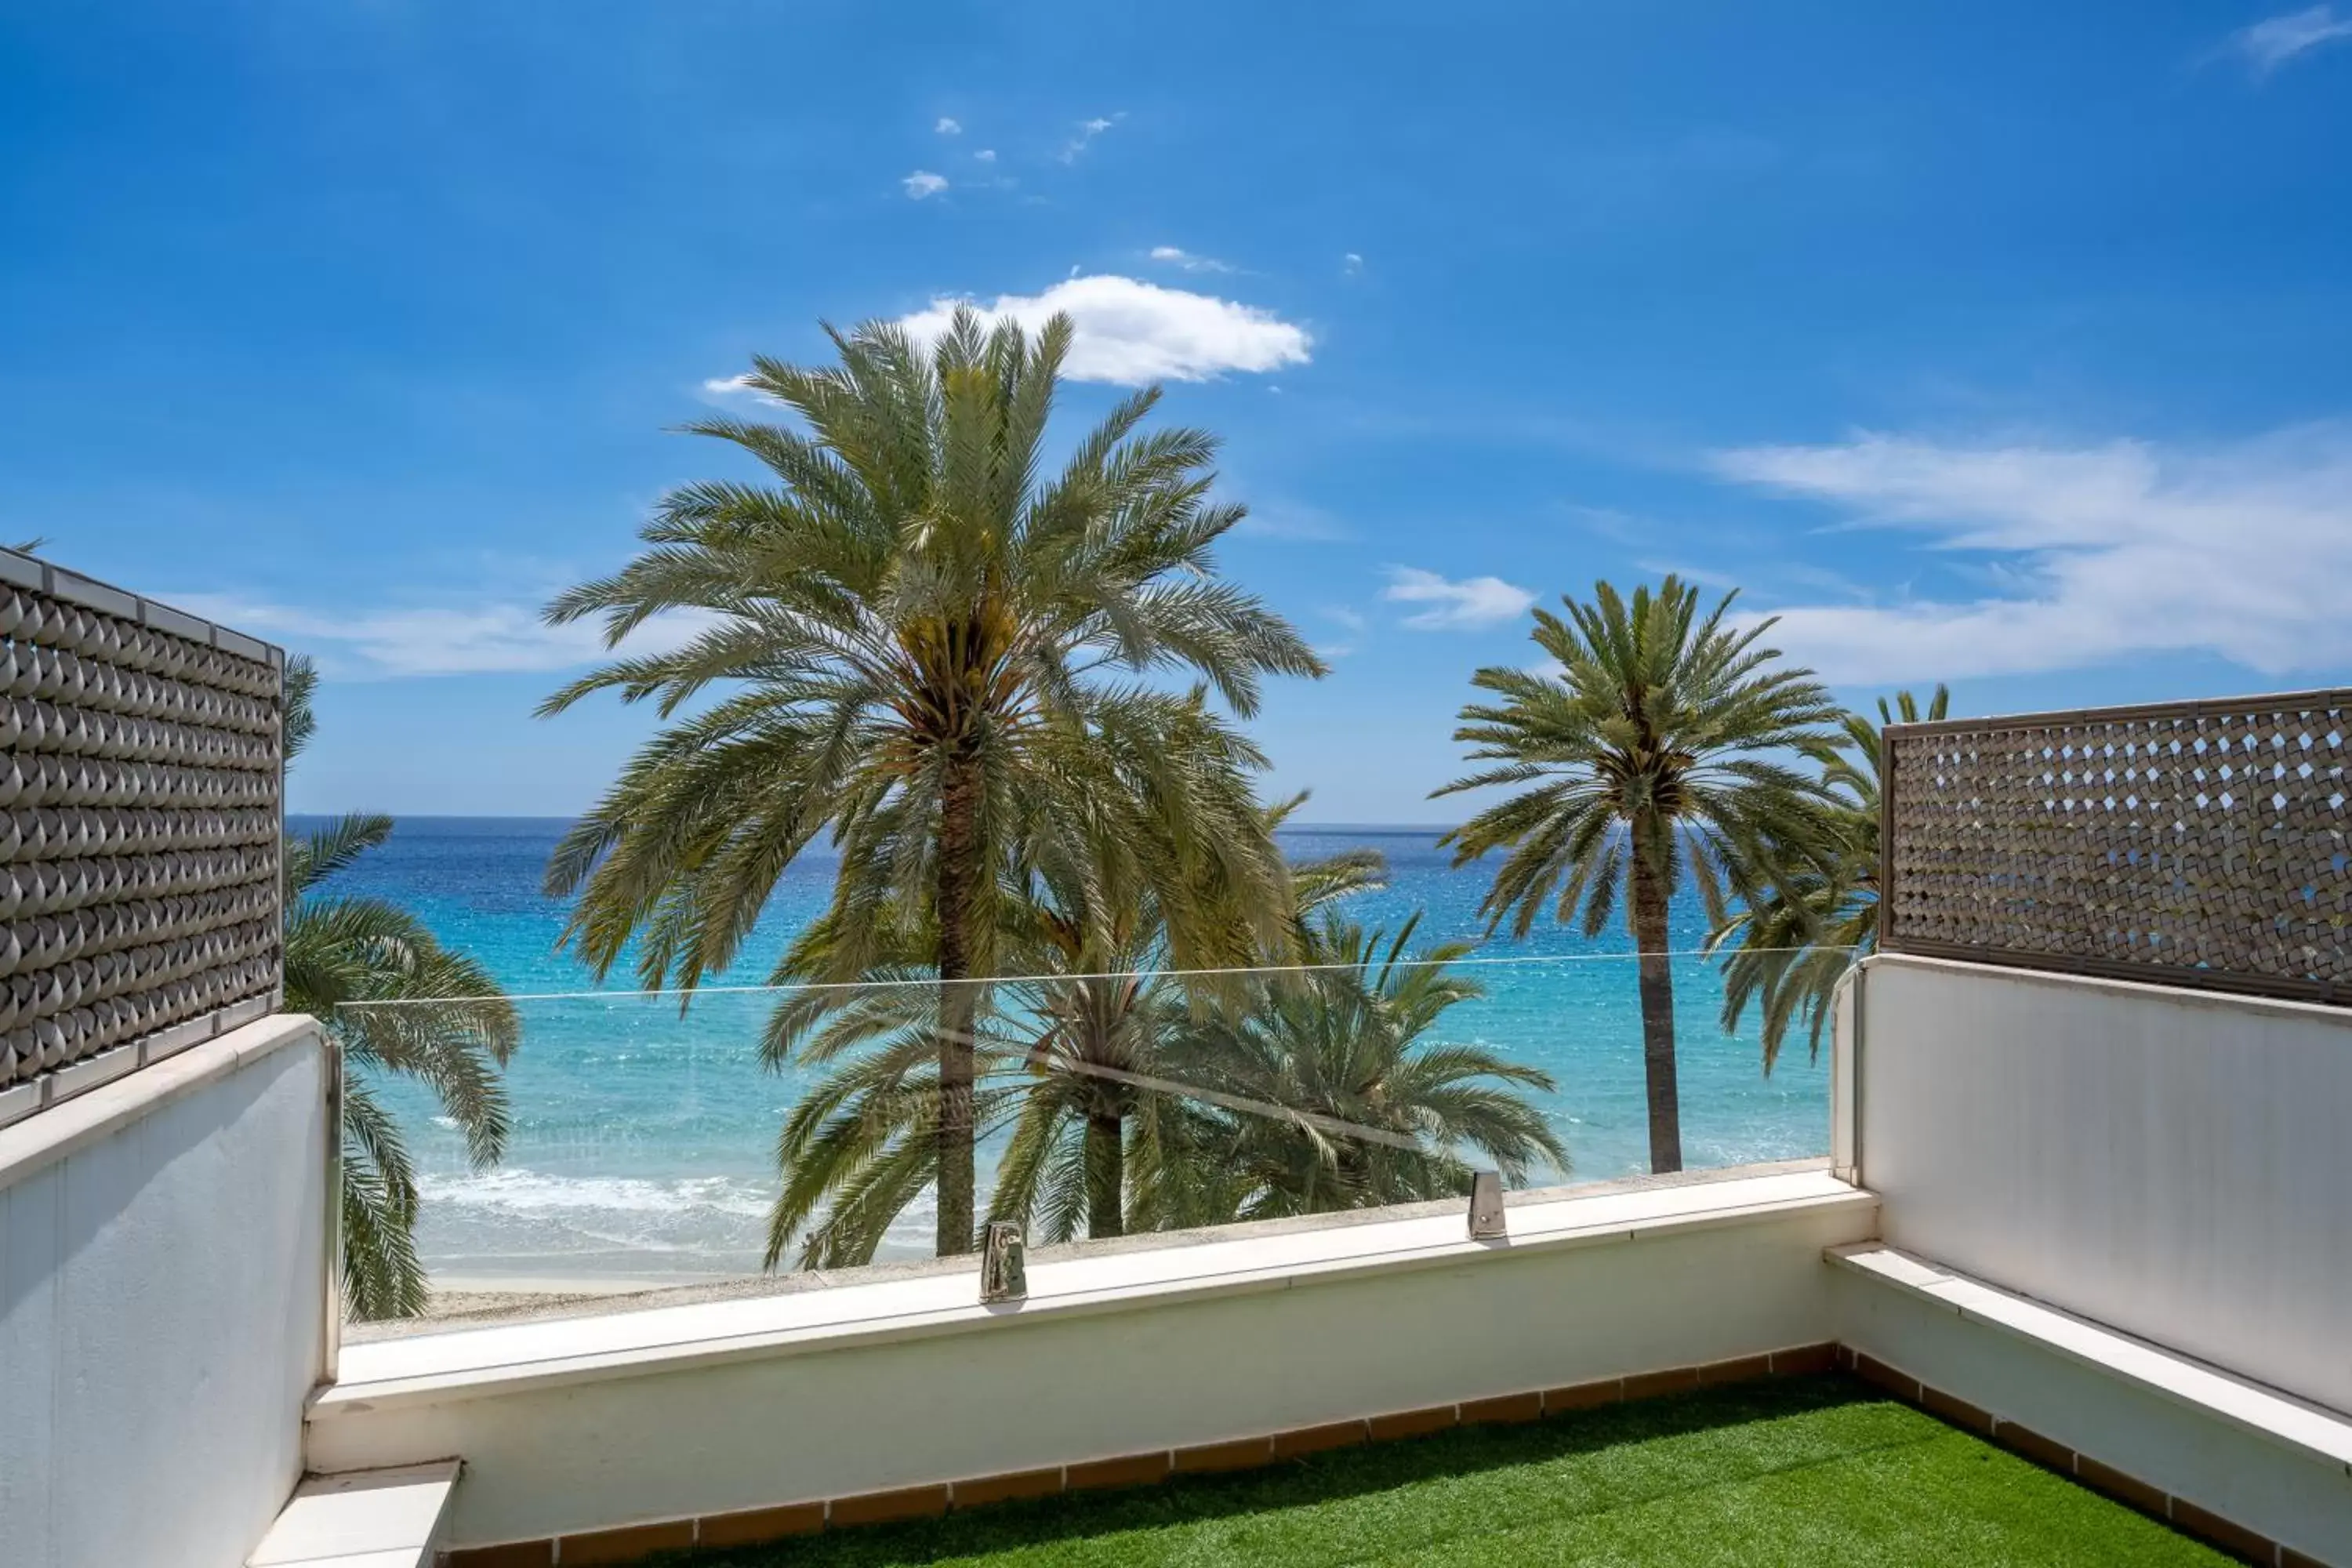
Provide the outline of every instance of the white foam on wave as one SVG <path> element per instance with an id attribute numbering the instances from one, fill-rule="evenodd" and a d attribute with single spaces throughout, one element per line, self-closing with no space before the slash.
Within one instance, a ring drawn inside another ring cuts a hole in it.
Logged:
<path id="1" fill-rule="evenodd" d="M 419 1194 L 429 1203 L 501 1210 L 519 1214 L 573 1211 L 638 1214 L 672 1214 L 701 1210 L 748 1218 L 764 1218 L 770 1211 L 771 1194 L 725 1175 L 660 1180 L 628 1177 L 574 1177 L 552 1175 L 516 1167 L 456 1176 L 420 1176 Z"/>
<path id="2" fill-rule="evenodd" d="M 561 1175 L 518 1166 L 480 1173 L 422 1175 L 419 1245 L 430 1265 L 444 1271 L 511 1271 L 559 1266 L 592 1272 L 635 1273 L 677 1270 L 710 1274 L 742 1273 L 758 1269 L 774 1195 L 772 1185 L 726 1175 L 668 1178 Z M 926 1185 L 895 1218 L 877 1249 L 877 1261 L 929 1257 L 933 1249 L 937 1193 Z M 797 1243 L 786 1251 L 786 1268 L 798 1257 Z"/>

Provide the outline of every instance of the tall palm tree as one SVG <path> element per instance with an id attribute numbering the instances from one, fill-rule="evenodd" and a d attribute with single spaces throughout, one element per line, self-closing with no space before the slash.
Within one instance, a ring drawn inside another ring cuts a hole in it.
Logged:
<path id="1" fill-rule="evenodd" d="M 1479 984 L 1447 967 L 1469 953 L 1469 943 L 1442 943 L 1409 955 L 1418 914 L 1391 936 L 1327 910 L 1314 923 L 1304 967 L 1266 975 L 1246 1010 L 1178 1032 L 1163 1059 L 1171 1078 L 1207 1093 L 1166 1104 L 1160 1115 L 1175 1124 L 1139 1141 L 1136 1210 L 1166 1225 L 1279 1217 L 1458 1195 L 1468 1192 L 1472 1170 L 1461 1155 L 1475 1149 L 1515 1184 L 1545 1164 L 1565 1171 L 1569 1153 L 1524 1091 L 1550 1092 L 1550 1076 L 1480 1047 L 1427 1038 L 1451 1007 L 1484 994 Z"/>
<path id="2" fill-rule="evenodd" d="M 1806 1022 L 1811 1051 L 1816 1058 L 1834 987 L 1848 967 L 1876 946 L 1878 928 L 1882 729 L 1885 724 L 1939 721 L 1948 712 L 1949 691 L 1939 684 L 1924 710 L 1908 689 L 1877 702 L 1878 723 L 1858 711 L 1844 714 L 1838 733 L 1806 749 L 1820 767 L 1830 801 L 1835 853 L 1825 866 L 1800 863 L 1749 895 L 1745 906 L 1710 933 L 1709 952 L 1726 952 L 1723 1027 L 1734 1031 L 1751 1000 L 1760 1006 L 1764 1070 L 1771 1072 L 1792 1023 Z"/>
<path id="3" fill-rule="evenodd" d="M 1564 924 L 1578 916 L 1587 937 L 1599 935 L 1622 899 L 1638 959 L 1652 1170 L 1682 1169 L 1668 912 L 1687 871 L 1715 926 L 1729 919 L 1726 889 L 1746 895 L 1769 868 L 1822 861 L 1834 853 L 1833 823 L 1819 783 L 1775 758 L 1819 742 L 1842 712 L 1807 670 L 1780 666 L 1778 650 L 1759 644 L 1772 619 L 1742 628 L 1726 624 L 1733 594 L 1701 616 L 1698 590 L 1670 574 L 1655 592 L 1639 586 L 1629 600 L 1601 581 L 1590 605 L 1563 597 L 1566 620 L 1538 607 L 1533 638 L 1557 669 L 1481 668 L 1473 683 L 1500 700 L 1465 705 L 1454 739 L 1470 744 L 1469 760 L 1494 763 L 1433 793 L 1534 785 L 1480 812 L 1448 836 L 1458 866 L 1506 850 L 1481 909 L 1495 930 L 1507 918 L 1522 937 L 1547 909 Z"/>
<path id="4" fill-rule="evenodd" d="M 802 428 L 718 419 L 689 426 L 757 458 L 775 481 L 690 483 L 666 496 L 642 534 L 648 548 L 619 574 L 562 594 L 547 611 L 552 623 L 602 616 L 609 647 L 656 616 L 678 612 L 700 627 L 676 650 L 622 658 L 549 698 L 547 713 L 608 689 L 671 720 L 561 845 L 547 873 L 551 892 L 579 895 L 565 938 L 601 975 L 635 943 L 643 982 L 691 987 L 730 963 L 786 866 L 828 827 L 842 854 L 823 977 L 849 982 L 914 957 L 937 981 L 928 1173 L 938 1192 L 937 1250 L 967 1252 L 974 1242 L 975 1028 L 995 966 L 1003 868 L 1028 858 L 1120 857 L 1100 802 L 1134 801 L 1259 909 L 1281 910 L 1281 859 L 1230 778 L 1256 754 L 1190 699 L 1138 682 L 1143 672 L 1191 671 L 1243 718 L 1255 711 L 1265 674 L 1321 675 L 1324 668 L 1291 626 L 1214 573 L 1213 549 L 1244 510 L 1209 499 L 1214 440 L 1195 429 L 1139 432 L 1160 397 L 1156 387 L 1126 398 L 1046 476 L 1046 428 L 1073 323 L 1057 316 L 1034 337 L 961 310 L 928 351 L 891 324 L 830 333 L 838 364 L 807 369 L 758 357 L 745 386 L 790 409 Z M 1202 875 L 1129 856 L 1104 878 L 1113 886 Z M 888 950 L 886 931 L 919 941 L 919 952 Z M 1191 934 L 1247 945 L 1249 932 Z"/>
<path id="5" fill-rule="evenodd" d="M 464 1137 L 472 1164 L 485 1169 L 500 1158 L 510 1124 L 500 1072 L 520 1042 L 520 1023 L 513 1005 L 478 963 L 445 948 L 415 915 L 378 899 L 333 896 L 326 888 L 333 877 L 389 837 L 394 825 L 387 816 L 354 813 L 306 837 L 288 837 L 284 847 L 285 987 L 288 1010 L 312 1015 L 341 1045 L 345 1061 L 341 1130 L 343 1268 L 347 1308 L 358 1319 L 410 1316 L 425 1309 L 429 1287 L 413 1242 L 418 1196 L 414 1166 L 398 1126 L 374 1092 L 379 1075 L 403 1074 L 425 1083 Z M 314 732 L 315 667 L 299 657 L 287 662 L 284 729 L 286 760 L 290 766 Z"/>

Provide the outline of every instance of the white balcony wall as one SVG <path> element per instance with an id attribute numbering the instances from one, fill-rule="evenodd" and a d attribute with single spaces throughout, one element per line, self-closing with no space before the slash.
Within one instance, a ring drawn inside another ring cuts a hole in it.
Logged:
<path id="1" fill-rule="evenodd" d="M 2352 1279 L 2352 1013 L 2332 1008 L 1885 954 L 1868 963 L 1859 998 L 1858 1058 L 1850 1074 L 1858 1107 L 1857 1179 L 1882 1198 L 1884 1239 L 1903 1249 L 2336 1410 L 2352 1413 L 2352 1344 L 2346 1320 Z"/>
<path id="2" fill-rule="evenodd" d="M 301 1405 L 321 1366 L 327 1127 L 321 1044 L 309 1019 L 276 1016 L 240 1028 L 0 1131 L 0 1563 L 10 1568 L 236 1568 L 268 1529 L 301 1472 Z"/>
<path id="3" fill-rule="evenodd" d="M 312 1411 L 312 1465 L 341 1470 L 462 1455 L 449 1543 L 473 1546 L 1066 1465 L 1739 1357 L 1827 1341 L 1832 1334 L 1832 1278 L 1822 1251 L 1871 1235 L 1874 1205 L 1818 1171 L 1514 1205 L 1509 1247 L 1465 1242 L 1460 1213 L 1303 1229 L 1245 1227 L 1236 1239 L 1036 1262 L 1024 1308 L 982 1310 L 970 1272 L 579 1321 L 494 1328 L 348 1347 L 341 1384 Z"/>

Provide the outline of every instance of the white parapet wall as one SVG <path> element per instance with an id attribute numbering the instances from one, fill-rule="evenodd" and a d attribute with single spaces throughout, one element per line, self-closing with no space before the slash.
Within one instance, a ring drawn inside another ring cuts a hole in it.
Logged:
<path id="1" fill-rule="evenodd" d="M 1858 1060 L 1842 1063 L 1859 1110 L 1853 1158 L 1861 1182 L 1883 1199 L 1885 1240 L 1963 1272 L 2339 1412 L 2352 1413 L 2352 1012 L 2345 1009 L 1886 954 L 1868 963 L 1859 995 Z"/>
<path id="2" fill-rule="evenodd" d="M 2260 1563 L 2352 1563 L 2352 1420 L 2070 1314 L 1873 1243 L 1843 1250 L 1838 1258 L 1841 1337 L 1873 1379 L 2034 1458 Z"/>
<path id="3" fill-rule="evenodd" d="M 1508 1243 L 1470 1242 L 1461 1212 L 1269 1232 L 1254 1226 L 1231 1239 L 1035 1260 L 1024 1305 L 982 1308 L 969 1271 L 758 1298 L 427 1335 L 345 1347 L 340 1381 L 315 1402 L 310 1449 L 313 1468 L 339 1470 L 463 1456 L 449 1543 L 461 1547 L 553 1537 L 1179 1449 L 1817 1344 L 1832 1337 L 1832 1283 L 1822 1249 L 1873 1234 L 1871 1197 L 1812 1169 L 1513 1204 Z"/>
<path id="4" fill-rule="evenodd" d="M 243 1026 L 0 1131 L 0 1564 L 20 1568 L 237 1568 L 268 1529 L 300 1477 L 301 1406 L 323 1365 L 327 1121 L 322 1045 L 310 1020 L 279 1016 Z"/>

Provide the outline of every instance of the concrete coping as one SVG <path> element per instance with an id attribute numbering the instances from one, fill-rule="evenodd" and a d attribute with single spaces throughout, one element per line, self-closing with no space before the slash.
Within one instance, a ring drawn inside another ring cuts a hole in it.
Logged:
<path id="1" fill-rule="evenodd" d="M 668 1372 L 730 1361 L 823 1352 L 901 1340 L 998 1330 L 1066 1314 L 1122 1310 L 1425 1268 L 1478 1266 L 1556 1248 L 1636 1243 L 1725 1226 L 1768 1224 L 1878 1203 L 1874 1195 L 1815 1169 L 1512 1205 L 1507 1239 L 1470 1240 L 1465 1209 L 1160 1248 L 1136 1248 L 1032 1262 L 1025 1300 L 982 1306 L 973 1268 L 819 1289 L 460 1330 L 344 1346 L 337 1381 L 312 1396 L 311 1419 Z"/>
<path id="2" fill-rule="evenodd" d="M 445 1519 L 461 1467 L 457 1460 L 450 1459 L 415 1466 L 314 1476 L 302 1480 L 268 1533 L 247 1560 L 247 1568 L 430 1568 L 440 1546 Z"/>
<path id="3" fill-rule="evenodd" d="M 0 1192 L 198 1089 L 288 1047 L 320 1037 L 320 1025 L 305 1015 L 275 1014 L 189 1047 L 138 1070 L 131 1071 L 0 1130 Z"/>
<path id="4" fill-rule="evenodd" d="M 2352 1470 L 2352 1421 L 2336 1412 L 2021 1296 L 1876 1241 L 1829 1249 L 1828 1261 L 1880 1284 L 2022 1339 L 2066 1358 L 2324 1461 Z"/>

